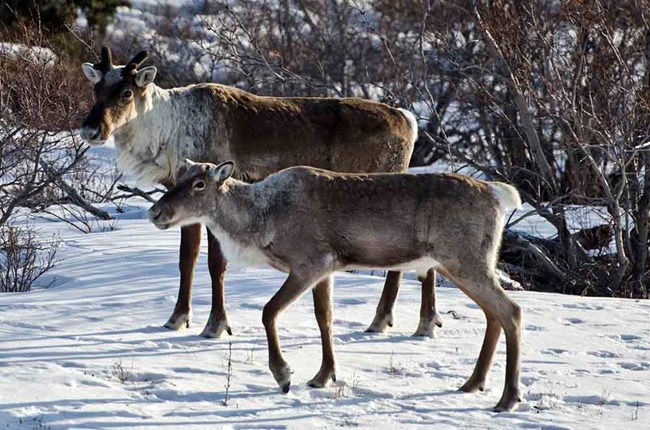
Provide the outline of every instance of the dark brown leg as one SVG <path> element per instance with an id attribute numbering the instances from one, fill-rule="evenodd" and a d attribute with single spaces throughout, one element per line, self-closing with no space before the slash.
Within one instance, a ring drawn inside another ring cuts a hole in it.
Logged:
<path id="1" fill-rule="evenodd" d="M 220 338 L 225 331 L 232 336 L 232 332 L 228 322 L 225 307 L 225 300 L 224 281 L 227 264 L 218 241 L 208 229 L 208 265 L 211 278 L 212 294 L 212 305 L 209 319 L 205 327 L 200 336 L 208 338 Z"/>
<path id="2" fill-rule="evenodd" d="M 335 370 L 335 361 L 333 348 L 332 331 L 332 277 L 329 276 L 317 284 L 317 286 L 312 290 L 314 302 L 315 313 L 321 335 L 322 345 L 322 362 L 320 370 L 316 375 L 308 384 L 312 388 L 321 388 L 326 386 L 330 380 L 336 381 Z"/>
<path id="3" fill-rule="evenodd" d="M 493 359 L 498 343 L 502 328 L 497 318 L 488 312 L 485 312 L 487 322 L 487 326 L 482 346 L 477 363 L 473 372 L 469 379 L 460 389 L 466 392 L 484 391 L 487 380 L 487 376 L 491 368 Z"/>
<path id="4" fill-rule="evenodd" d="M 392 311 L 399 289 L 399 285 L 401 278 L 401 272 L 389 271 L 387 275 L 385 283 L 380 300 L 376 310 L 376 314 L 371 324 L 365 332 L 371 332 L 382 333 L 386 331 L 387 327 L 393 327 L 393 315 Z"/>
<path id="5" fill-rule="evenodd" d="M 422 294 L 419 325 L 413 336 L 418 336 L 436 338 L 435 327 L 442 327 L 442 318 L 436 309 L 435 289 L 436 283 L 436 273 L 434 269 L 429 269 L 424 277 L 419 279 L 422 283 Z"/>
<path id="6" fill-rule="evenodd" d="M 504 318 L 501 322 L 506 338 L 506 379 L 503 393 L 501 398 L 495 407 L 495 411 L 509 411 L 515 409 L 521 400 L 521 396 L 519 388 L 520 373 L 521 325 L 521 308 L 513 302 L 510 301 L 511 315 Z"/>
<path id="7" fill-rule="evenodd" d="M 178 330 L 184 328 L 189 327 L 192 315 L 191 310 L 191 292 L 194 269 L 199 254 L 201 238 L 201 224 L 197 224 L 181 228 L 181 237 L 179 261 L 180 279 L 180 287 L 176 305 L 172 315 L 164 325 L 164 327 L 174 330 Z"/>

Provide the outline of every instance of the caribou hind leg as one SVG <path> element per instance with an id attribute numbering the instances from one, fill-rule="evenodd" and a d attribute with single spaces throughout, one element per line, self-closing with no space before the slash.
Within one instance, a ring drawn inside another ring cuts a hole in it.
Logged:
<path id="1" fill-rule="evenodd" d="M 418 277 L 422 284 L 422 295 L 420 313 L 420 319 L 419 324 L 413 336 L 436 338 L 435 327 L 442 327 L 442 318 L 436 309 L 435 289 L 436 283 L 436 272 L 432 267 L 423 275 L 418 271 Z"/>
<path id="2" fill-rule="evenodd" d="M 318 283 L 316 287 L 312 290 L 314 302 L 314 308 L 316 317 L 321 335 L 322 347 L 322 363 L 319 372 L 309 381 L 308 386 L 315 388 L 321 388 L 326 386 L 330 380 L 336 381 L 335 370 L 335 361 L 333 349 L 332 330 L 332 315 L 333 311 L 332 302 L 332 295 L 333 279 L 331 275 Z"/>
<path id="3" fill-rule="evenodd" d="M 179 292 L 176 305 L 172 314 L 163 327 L 174 330 L 179 330 L 190 326 L 192 316 L 191 307 L 191 293 L 194 269 L 199 254 L 201 238 L 201 224 L 196 224 L 187 226 L 181 228 L 181 239 L 179 260 L 180 282 Z"/>
<path id="4" fill-rule="evenodd" d="M 506 337 L 506 375 L 504 389 L 501 398 L 495 407 L 495 411 L 506 411 L 513 410 L 521 400 L 519 387 L 521 326 L 521 309 L 515 302 L 511 300 L 501 287 L 495 274 L 487 272 L 465 279 L 451 276 L 457 286 L 479 305 L 486 315 L 487 326 L 483 343 L 475 369 L 469 379 L 460 389 L 466 392 L 472 392 L 484 389 L 502 328 Z"/>
<path id="5" fill-rule="evenodd" d="M 385 283 L 379 303 L 377 307 L 375 316 L 371 324 L 366 330 L 366 332 L 383 333 L 387 330 L 387 327 L 393 327 L 393 309 L 398 293 L 402 272 L 390 271 L 387 274 Z"/>
<path id="6" fill-rule="evenodd" d="M 212 305 L 210 315 L 207 323 L 200 336 L 207 338 L 219 338 L 223 336 L 224 332 L 232 336 L 232 331 L 228 321 L 225 306 L 225 294 L 224 285 L 227 263 L 218 241 L 208 229 L 208 266 L 211 278 L 212 294 Z"/>

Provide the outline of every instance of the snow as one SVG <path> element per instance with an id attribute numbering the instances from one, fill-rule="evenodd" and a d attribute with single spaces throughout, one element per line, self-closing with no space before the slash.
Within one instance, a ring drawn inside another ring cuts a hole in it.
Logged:
<path id="1" fill-rule="evenodd" d="M 50 49 L 37 46 L 29 46 L 24 44 L 16 43 L 0 42 L 0 57 L 20 57 L 28 60 L 33 63 L 38 63 L 40 62 L 48 66 L 57 61 L 57 55 Z"/>
<path id="2" fill-rule="evenodd" d="M 505 346 L 502 338 L 487 392 L 467 395 L 456 390 L 472 372 L 486 326 L 481 310 L 458 290 L 446 284 L 438 288 L 438 308 L 447 317 L 437 339 L 410 338 L 418 323 L 419 283 L 405 280 L 395 310 L 396 325 L 386 334 L 369 334 L 362 332 L 372 319 L 383 279 L 367 275 L 342 273 L 336 277 L 334 328 L 338 383 L 325 389 L 309 389 L 305 383 L 317 372 L 320 361 L 320 340 L 309 293 L 287 309 L 280 317 L 279 332 L 286 357 L 294 370 L 291 393 L 282 395 L 267 368 L 266 343 L 260 310 L 282 283 L 284 274 L 267 268 L 229 270 L 227 277 L 227 305 L 235 336 L 209 341 L 198 336 L 209 314 L 211 297 L 205 252 L 201 255 L 195 279 L 193 325 L 185 331 L 173 332 L 161 327 L 173 308 L 178 284 L 177 265 L 179 230 L 159 232 L 144 219 L 144 203 L 107 231 L 82 234 L 57 221 L 34 221 L 44 236 L 58 231 L 63 241 L 53 287 L 20 294 L 0 296 L 0 428 L 163 428 L 294 429 L 346 427 L 373 428 L 409 428 L 435 424 L 437 428 L 649 428 L 650 420 L 650 302 L 525 292 L 508 292 L 524 309 L 521 388 L 524 399 L 517 412 L 496 414 L 491 411 L 501 394 L 505 364 Z M 228 406 L 224 405 L 229 343 L 232 347 L 232 375 Z"/>

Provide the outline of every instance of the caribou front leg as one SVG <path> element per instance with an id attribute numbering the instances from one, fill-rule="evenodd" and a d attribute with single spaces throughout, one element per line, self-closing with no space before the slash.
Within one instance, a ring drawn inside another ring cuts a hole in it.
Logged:
<path id="1" fill-rule="evenodd" d="M 419 279 L 422 284 L 422 293 L 420 315 L 420 319 L 419 324 L 413 336 L 436 338 L 435 327 L 442 327 L 442 318 L 436 309 L 435 289 L 436 283 L 436 273 L 434 269 L 429 269 L 424 276 L 418 275 Z"/>
<path id="2" fill-rule="evenodd" d="M 376 314 L 371 324 L 366 330 L 366 332 L 384 333 L 388 327 L 393 327 L 393 308 L 398 294 L 401 277 L 401 272 L 389 271 L 387 274 L 385 283 L 379 303 L 376 309 Z"/>
<path id="3" fill-rule="evenodd" d="M 210 315 L 206 325 L 200 336 L 207 338 L 221 338 L 224 332 L 232 336 L 232 331 L 229 325 L 225 308 L 225 294 L 224 283 L 227 264 L 218 241 L 208 229 L 208 265 L 211 278 L 212 294 L 212 305 Z"/>
<path id="4" fill-rule="evenodd" d="M 181 237 L 179 261 L 180 281 L 179 291 L 176 305 L 171 316 L 163 326 L 173 330 L 178 330 L 184 328 L 189 327 L 192 318 L 191 305 L 191 292 L 194 269 L 199 254 L 201 238 L 201 224 L 195 224 L 181 228 Z"/>
<path id="5" fill-rule="evenodd" d="M 285 394 L 290 390 L 291 380 L 291 369 L 283 356 L 277 331 L 277 317 L 286 307 L 298 298 L 321 278 L 326 274 L 322 271 L 318 272 L 313 271 L 303 272 L 291 271 L 288 277 L 280 289 L 264 307 L 262 319 L 266 332 L 268 344 L 269 356 L 269 368 L 276 381 Z"/>
<path id="6" fill-rule="evenodd" d="M 321 388 L 326 386 L 330 380 L 336 381 L 335 368 L 335 361 L 333 349 L 332 328 L 332 315 L 333 311 L 332 300 L 332 289 L 333 279 L 331 275 L 318 283 L 316 287 L 312 290 L 313 296 L 315 313 L 321 335 L 322 347 L 322 361 L 320 370 L 307 384 L 313 388 Z"/>

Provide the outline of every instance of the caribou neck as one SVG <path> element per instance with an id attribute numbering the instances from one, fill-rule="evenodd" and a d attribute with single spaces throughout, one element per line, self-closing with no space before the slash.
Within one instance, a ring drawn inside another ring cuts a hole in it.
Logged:
<path id="1" fill-rule="evenodd" d="M 262 246 L 265 227 L 265 199 L 260 199 L 256 192 L 257 186 L 248 184 L 230 177 L 221 187 L 226 187 L 223 194 L 217 201 L 214 208 L 209 211 L 206 222 L 207 226 L 213 231 L 218 238 L 219 234 L 226 234 L 244 246 Z"/>
<path id="2" fill-rule="evenodd" d="M 113 132 L 116 147 L 118 151 L 118 162 L 121 166 L 121 170 L 132 172 L 141 180 L 145 182 L 173 183 L 179 162 L 174 144 L 176 140 L 175 131 L 172 126 L 175 122 L 175 114 L 178 110 L 174 97 L 171 97 L 171 91 L 152 84 L 145 90 L 143 99 L 138 102 L 136 106 L 137 116 Z"/>

